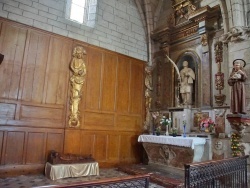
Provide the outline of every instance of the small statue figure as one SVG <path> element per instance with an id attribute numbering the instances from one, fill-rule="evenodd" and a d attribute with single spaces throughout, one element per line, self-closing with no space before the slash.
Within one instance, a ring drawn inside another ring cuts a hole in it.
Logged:
<path id="1" fill-rule="evenodd" d="M 243 68 L 246 64 L 244 60 L 242 59 L 235 59 L 233 62 L 233 67 L 232 71 L 228 80 L 228 83 L 231 87 L 231 102 L 230 109 L 233 114 L 246 114 L 245 98 L 246 94 L 245 91 L 245 87 L 244 83 L 247 78 L 247 76 Z M 245 64 L 241 66 L 241 62 Z"/>
<path id="2" fill-rule="evenodd" d="M 191 105 L 192 103 L 192 97 L 193 87 L 193 83 L 195 79 L 195 75 L 194 71 L 190 68 L 188 66 L 188 61 L 184 61 L 183 64 L 183 68 L 180 72 L 181 79 L 180 90 L 180 92 L 183 106 L 184 105 Z"/>

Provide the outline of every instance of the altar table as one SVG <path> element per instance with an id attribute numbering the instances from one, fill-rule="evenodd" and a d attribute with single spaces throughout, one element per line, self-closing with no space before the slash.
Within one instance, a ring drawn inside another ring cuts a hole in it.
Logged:
<path id="1" fill-rule="evenodd" d="M 45 168 L 45 176 L 52 180 L 60 179 L 64 178 L 73 177 L 87 176 L 94 175 L 99 175 L 99 166 L 97 162 L 84 163 L 72 164 L 59 164 L 53 165 L 47 162 Z"/>
<path id="2" fill-rule="evenodd" d="M 180 136 L 180 137 L 167 136 L 163 136 L 147 135 L 140 135 L 138 139 L 138 142 L 148 142 L 153 143 L 166 144 L 180 146 L 187 147 L 191 147 L 193 150 L 195 145 L 204 145 L 206 141 L 207 140 L 203 138 L 193 137 L 184 137 Z"/>
<path id="3" fill-rule="evenodd" d="M 180 136 L 176 137 L 161 135 L 163 136 L 147 135 L 140 135 L 137 142 L 142 142 L 145 150 L 147 154 L 150 164 L 158 164 L 163 165 L 180 168 L 184 169 L 184 164 L 188 163 L 197 162 L 201 162 L 204 151 L 204 146 L 206 143 L 206 138 L 192 137 L 184 137 Z"/>

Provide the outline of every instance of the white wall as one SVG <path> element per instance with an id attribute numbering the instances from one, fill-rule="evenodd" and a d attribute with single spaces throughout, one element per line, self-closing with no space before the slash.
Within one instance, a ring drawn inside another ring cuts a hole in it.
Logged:
<path id="1" fill-rule="evenodd" d="M 93 29 L 65 19 L 65 8 L 66 0 L 0 0 L 0 17 L 6 18 L 28 25 L 78 40 L 97 46 L 130 56 L 145 61 L 147 60 L 147 47 L 145 34 L 142 22 L 134 0 L 93 0 L 98 2 L 96 13 L 96 23 Z"/>

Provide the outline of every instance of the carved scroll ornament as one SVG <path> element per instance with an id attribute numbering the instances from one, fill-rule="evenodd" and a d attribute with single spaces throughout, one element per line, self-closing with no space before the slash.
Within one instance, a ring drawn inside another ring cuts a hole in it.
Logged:
<path id="1" fill-rule="evenodd" d="M 81 99 L 82 93 L 82 87 L 85 81 L 86 69 L 85 60 L 86 52 L 84 48 L 80 46 L 78 46 L 74 48 L 73 55 L 72 53 L 73 58 L 70 65 L 70 68 L 73 74 L 70 78 L 71 85 L 72 87 L 71 92 L 70 103 L 70 107 L 71 113 L 69 117 L 69 127 L 78 127 L 80 126 L 80 122 L 79 118 L 80 118 L 79 104 Z"/>

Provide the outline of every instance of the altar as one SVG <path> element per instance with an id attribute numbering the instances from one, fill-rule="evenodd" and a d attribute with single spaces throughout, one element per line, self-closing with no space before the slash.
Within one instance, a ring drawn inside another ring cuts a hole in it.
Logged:
<path id="1" fill-rule="evenodd" d="M 161 135 L 163 136 L 147 135 L 140 135 L 137 142 L 142 142 L 144 148 L 148 156 L 149 164 L 156 164 L 179 168 L 184 169 L 184 164 L 189 163 L 205 161 L 210 159 L 205 154 L 205 145 L 207 141 L 206 138 L 192 137 L 184 137 L 180 136 L 176 137 Z"/>

